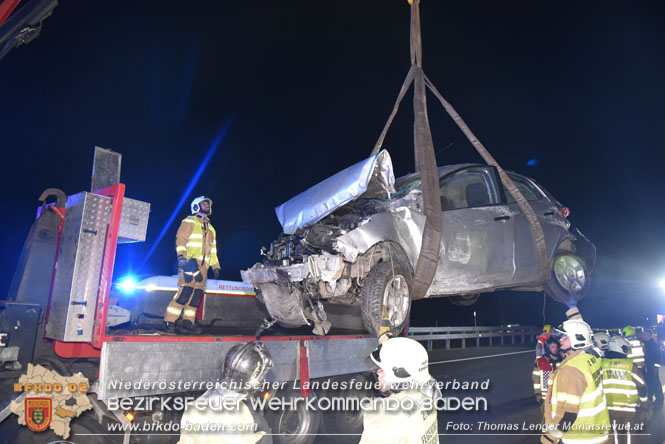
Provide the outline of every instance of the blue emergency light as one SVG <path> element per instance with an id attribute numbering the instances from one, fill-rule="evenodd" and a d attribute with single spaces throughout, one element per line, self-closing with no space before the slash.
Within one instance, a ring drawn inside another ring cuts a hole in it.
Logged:
<path id="1" fill-rule="evenodd" d="M 136 279 L 132 276 L 125 276 L 120 282 L 116 284 L 117 287 L 122 293 L 129 294 L 133 293 L 136 289 L 137 284 Z"/>

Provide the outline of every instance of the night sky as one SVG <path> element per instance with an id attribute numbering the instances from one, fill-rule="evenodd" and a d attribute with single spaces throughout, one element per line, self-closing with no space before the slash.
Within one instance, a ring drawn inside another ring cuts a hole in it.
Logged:
<path id="1" fill-rule="evenodd" d="M 188 215 L 190 199 L 203 193 L 215 199 L 212 218 L 221 242 L 220 257 L 224 279 L 240 280 L 238 270 L 259 261 L 259 250 L 282 231 L 272 208 L 336 172 L 368 156 L 384 124 L 409 66 L 409 9 L 406 0 L 340 1 L 322 2 L 285 1 L 223 2 L 62 2 L 46 20 L 40 36 L 29 45 L 12 50 L 0 63 L 0 123 L 4 221 L 0 236 L 2 246 L 0 291 L 6 292 L 42 189 L 55 186 L 70 194 L 89 189 L 94 145 L 123 153 L 122 181 L 127 185 L 127 196 L 152 203 L 148 241 L 119 247 L 115 276 L 169 274 L 175 270 L 174 236 L 180 219 Z M 665 158 L 665 5 L 661 2 L 611 2 L 465 1 L 422 0 L 421 5 L 425 72 L 503 167 L 533 177 L 573 211 L 570 220 L 598 246 L 598 258 L 591 293 L 579 306 L 595 327 L 645 322 L 665 300 L 665 294 L 654 284 L 665 275 L 665 204 L 663 181 Z M 471 323 L 474 308 L 481 323 L 541 323 L 542 293 L 484 295 L 473 309 L 459 309 L 442 300 L 415 302 L 414 323 Z M 453 145 L 437 155 L 439 165 L 482 160 L 433 97 L 429 96 L 430 119 L 436 150 Z M 412 113 L 408 96 L 384 144 L 392 156 L 397 177 L 413 170 Z M 142 263 L 223 125 L 229 128 L 198 183 L 145 267 Z M 560 323 L 563 310 L 549 300 L 548 322 Z"/>

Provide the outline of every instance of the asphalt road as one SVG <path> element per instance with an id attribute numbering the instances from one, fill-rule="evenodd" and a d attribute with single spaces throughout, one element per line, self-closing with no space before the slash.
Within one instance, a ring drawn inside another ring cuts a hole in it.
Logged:
<path id="1" fill-rule="evenodd" d="M 533 367 L 535 355 L 533 347 L 504 346 L 506 347 L 493 347 L 471 348 L 463 350 L 435 350 L 430 353 L 430 372 L 437 380 L 448 384 L 449 389 L 443 392 L 444 397 L 484 397 L 487 401 L 487 411 L 457 411 L 439 412 L 438 419 L 440 442 L 445 443 L 471 444 L 478 443 L 522 444 L 539 442 L 542 416 L 532 392 L 531 372 Z M 644 424 L 644 435 L 633 438 L 632 443 L 647 444 L 660 444 L 665 442 L 665 417 L 661 409 L 650 421 Z M 488 381 L 488 388 L 484 390 L 452 390 L 454 382 Z M 316 440 L 316 444 L 330 444 L 339 442 L 333 438 L 321 437 Z"/>

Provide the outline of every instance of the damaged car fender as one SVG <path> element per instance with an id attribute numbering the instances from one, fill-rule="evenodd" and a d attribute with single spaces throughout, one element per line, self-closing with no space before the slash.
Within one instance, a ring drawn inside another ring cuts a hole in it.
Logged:
<path id="1" fill-rule="evenodd" d="M 415 269 L 420 249 L 425 222 L 424 215 L 408 207 L 398 207 L 385 212 L 372 215 L 365 224 L 337 238 L 332 248 L 343 255 L 345 261 L 352 263 L 356 262 L 358 255 L 366 253 L 370 248 L 383 241 L 391 241 L 402 247 L 408 258 L 411 266 Z"/>

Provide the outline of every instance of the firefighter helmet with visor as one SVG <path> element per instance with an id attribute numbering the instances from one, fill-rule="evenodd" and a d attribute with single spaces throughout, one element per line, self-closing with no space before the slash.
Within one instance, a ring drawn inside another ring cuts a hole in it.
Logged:
<path id="1" fill-rule="evenodd" d="M 195 215 L 196 214 L 201 210 L 201 206 L 200 204 L 204 201 L 208 202 L 209 208 L 208 215 L 212 214 L 212 203 L 213 205 L 212 199 L 209 198 L 204 196 L 199 196 L 192 200 L 190 207 L 191 207 L 191 214 Z"/>
<path id="2" fill-rule="evenodd" d="M 266 379 L 268 373 L 273 366 L 273 360 L 271 355 L 262 343 L 258 342 L 252 342 L 236 345 L 229 350 L 224 360 L 221 381 L 228 388 L 235 391 L 245 393 L 250 393 L 261 389 Z"/>
<path id="3" fill-rule="evenodd" d="M 583 349 L 593 346 L 591 338 L 592 334 L 590 326 L 584 321 L 580 319 L 572 319 L 564 322 L 558 327 L 552 330 L 554 337 L 559 339 L 566 335 L 570 340 L 570 348 L 574 350 Z"/>
<path id="4" fill-rule="evenodd" d="M 401 337 L 391 338 L 378 346 L 370 356 L 371 359 L 384 373 L 385 382 L 394 388 L 406 387 L 410 385 L 425 384 L 429 382 L 432 378 L 428 370 L 428 354 L 424 347 L 419 343 L 412 339 Z"/>

